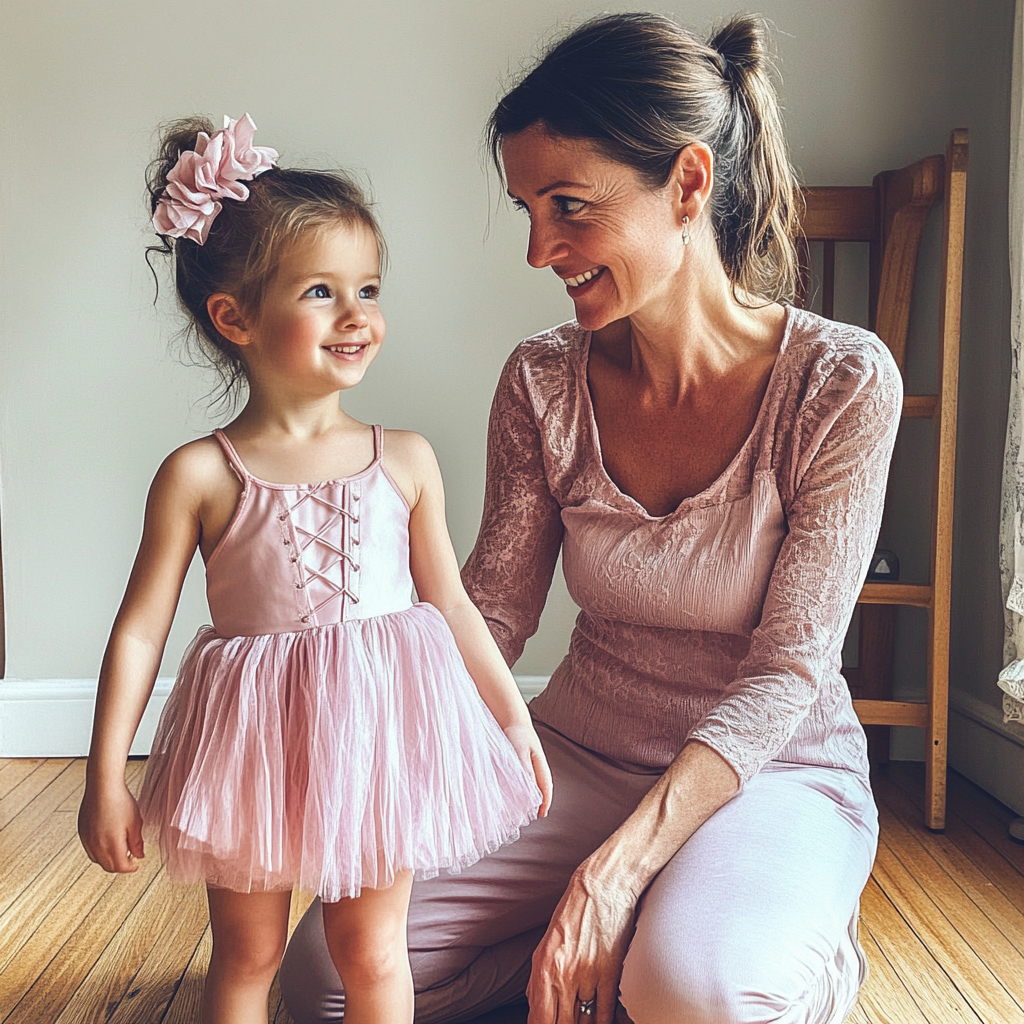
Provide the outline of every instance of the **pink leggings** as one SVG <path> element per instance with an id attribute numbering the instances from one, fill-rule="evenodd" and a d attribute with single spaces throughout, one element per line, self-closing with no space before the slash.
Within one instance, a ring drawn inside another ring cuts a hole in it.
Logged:
<path id="1" fill-rule="evenodd" d="M 636 930 L 621 975 L 620 1000 L 635 1024 L 842 1024 L 867 971 L 856 937 L 858 900 L 872 866 L 877 839 L 877 816 L 870 790 L 861 777 L 844 770 L 772 762 L 695 833 L 653 882 L 640 903 Z M 623 822 L 658 776 L 627 771 L 539 725 L 555 781 L 554 803 L 548 818 L 530 824 L 519 839 L 457 876 L 446 875 L 414 885 L 409 922 L 409 948 L 416 990 L 416 1024 L 463 1021 L 524 996 L 533 951 L 573 870 Z M 296 1024 L 321 1024 L 343 1020 L 344 995 L 325 943 L 319 904 L 314 902 L 294 934 L 281 969 L 281 990 Z"/>

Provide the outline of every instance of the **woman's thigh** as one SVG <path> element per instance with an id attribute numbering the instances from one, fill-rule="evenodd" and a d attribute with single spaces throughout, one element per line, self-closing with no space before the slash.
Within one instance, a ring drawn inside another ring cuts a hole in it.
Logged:
<path id="1" fill-rule="evenodd" d="M 841 1021 L 863 977 L 863 960 L 855 939 L 857 904 L 874 859 L 878 821 L 870 792 L 859 778 L 840 769 L 770 765 L 695 833 L 655 880 L 643 900 L 621 980 L 621 1000 L 636 1024 L 822 1024 Z"/>
<path id="2" fill-rule="evenodd" d="M 465 1019 L 524 994 L 531 957 L 575 868 L 625 820 L 659 776 L 633 773 L 610 763 L 552 731 L 537 726 L 554 778 L 554 799 L 548 816 L 525 827 L 520 838 L 461 873 L 414 883 L 409 911 L 409 950 L 416 991 L 416 1017 L 420 1023 Z M 293 935 L 281 971 L 281 988 L 296 1024 L 324 1024 L 342 1019 L 344 1002 L 340 980 L 327 951 L 319 902 L 313 904 Z"/>

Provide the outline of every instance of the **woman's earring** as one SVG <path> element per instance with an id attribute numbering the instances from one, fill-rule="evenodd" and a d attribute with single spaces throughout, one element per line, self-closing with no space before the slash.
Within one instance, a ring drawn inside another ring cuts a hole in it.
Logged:
<path id="1" fill-rule="evenodd" d="M 687 246 L 690 242 L 689 223 L 690 219 L 688 215 L 684 215 L 682 222 L 682 243 Z"/>

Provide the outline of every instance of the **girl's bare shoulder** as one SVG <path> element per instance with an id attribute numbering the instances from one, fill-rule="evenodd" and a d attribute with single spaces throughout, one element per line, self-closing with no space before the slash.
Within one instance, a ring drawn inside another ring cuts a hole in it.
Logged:
<path id="1" fill-rule="evenodd" d="M 183 500 L 199 505 L 212 497 L 232 493 L 236 494 L 242 484 L 227 461 L 218 441 L 211 435 L 188 442 L 171 452 L 163 461 L 154 479 L 153 490 L 168 496 L 177 496 Z"/>

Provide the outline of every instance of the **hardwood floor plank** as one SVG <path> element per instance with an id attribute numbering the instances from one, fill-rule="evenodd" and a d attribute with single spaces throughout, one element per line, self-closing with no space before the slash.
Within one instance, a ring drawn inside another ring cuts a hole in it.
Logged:
<path id="1" fill-rule="evenodd" d="M 859 1002 L 858 1001 L 845 1019 L 844 1024 L 873 1024 L 869 1020 Z"/>
<path id="2" fill-rule="evenodd" d="M 951 801 L 944 835 L 954 844 L 1015 907 L 1024 907 L 1024 874 L 983 836 L 961 817 L 965 793 L 954 791 L 955 799 Z M 903 769 L 906 763 L 893 763 L 888 774 L 893 784 L 911 803 L 915 808 L 919 808 L 922 792 L 919 786 L 915 786 L 913 777 Z M 992 800 L 985 794 L 980 794 L 987 800 Z M 1006 836 L 1006 843 L 1013 843 Z"/>
<path id="3" fill-rule="evenodd" d="M 872 874 L 892 903 L 899 907 L 900 913 L 974 1010 L 984 1022 L 998 1021 L 1002 1024 L 1024 1024 L 1024 1011 L 1010 995 L 993 972 L 979 957 L 942 912 L 931 893 L 931 883 L 927 892 L 899 860 L 883 837 Z M 939 900 L 951 898 L 947 891 Z"/>
<path id="4" fill-rule="evenodd" d="M 67 942 L 69 935 L 74 935 L 86 920 L 105 892 L 115 880 L 115 876 L 106 873 L 97 865 L 89 864 L 62 898 L 60 904 L 60 914 L 50 914 L 43 919 L 4 967 L 3 984 L 0 988 L 0 1021 L 4 1021 Z"/>
<path id="5" fill-rule="evenodd" d="M 209 925 L 207 926 L 186 968 L 179 986 L 160 1024 L 195 1024 L 199 1019 L 204 981 L 212 949 L 212 936 Z"/>
<path id="6" fill-rule="evenodd" d="M 69 765 L 0 831 L 0 916 L 4 913 L 11 903 L 49 864 L 57 854 L 76 833 L 75 816 L 64 812 L 57 813 L 56 808 L 80 786 L 84 773 L 84 766 L 80 761 Z"/>
<path id="7" fill-rule="evenodd" d="M 76 839 L 67 843 L 46 867 L 12 901 L 8 908 L 0 917 L 0 976 L 19 951 L 45 923 L 51 913 L 57 913 L 66 920 L 67 908 L 63 902 L 72 888 L 89 868 L 90 864 Z"/>
<path id="8" fill-rule="evenodd" d="M 106 1024 L 135 1024 L 140 1021 L 160 1021 L 180 986 L 184 974 L 201 940 L 208 923 L 208 910 L 204 889 L 198 886 L 175 887 L 181 896 L 179 907 L 168 926 L 161 932 L 114 1013 Z"/>
<path id="9" fill-rule="evenodd" d="M 930 1024 L 879 946 L 866 920 L 862 916 L 860 928 L 860 940 L 869 964 L 869 976 L 860 993 L 858 1002 L 869 1024 Z"/>
<path id="10" fill-rule="evenodd" d="M 206 922 L 205 894 L 201 888 L 176 886 L 162 869 L 109 941 L 54 1024 L 104 1024 L 108 1021 L 135 1022 L 159 1019 L 173 996 L 179 980 Z M 183 927 L 189 934 L 183 937 Z"/>
<path id="11" fill-rule="evenodd" d="M 875 789 L 884 834 L 891 839 L 897 836 L 911 836 L 957 884 L 1020 955 L 1024 955 L 1024 912 L 1017 908 L 1024 905 L 1024 877 L 1011 900 L 984 870 L 993 857 L 997 859 L 993 873 L 1002 878 L 1014 870 L 975 833 L 962 825 L 956 815 L 952 816 L 945 834 L 930 833 L 922 827 L 910 825 L 916 810 L 903 793 L 888 780 L 878 782 Z M 957 843 L 964 830 L 992 855 L 980 866 Z M 901 856 L 906 865 L 907 859 Z"/>
<path id="12" fill-rule="evenodd" d="M 933 857 L 930 850 L 938 837 L 929 837 L 923 842 L 902 826 L 884 805 L 881 809 L 884 838 L 880 861 L 885 862 L 885 851 L 890 851 L 909 876 L 916 882 L 949 924 L 943 930 L 948 938 L 954 935 L 963 940 L 983 967 L 993 976 L 990 982 L 984 974 L 978 975 L 978 984 L 999 984 L 998 979 L 1024 979 L 1024 957 L 954 879 L 942 867 Z M 1014 1001 L 1024 1023 L 1024 996 L 1019 985 L 1010 987 L 1004 984 L 1003 988 Z M 922 912 L 932 926 L 942 926 L 930 907 L 923 907 Z M 929 949 L 936 947 L 929 941 Z"/>
<path id="13" fill-rule="evenodd" d="M 0 1015 L 5 1024 L 37 1024 L 54 1021 L 63 1010 L 121 925 L 151 884 L 159 871 L 159 858 L 147 858 L 136 873 L 128 875 L 108 875 L 94 864 L 89 869 L 98 871 L 108 884 L 71 935 L 62 927 L 63 939 L 54 942 L 54 954 L 40 973 L 36 964 L 37 974 L 12 1011 L 6 1016 Z M 4 976 L 4 993 L 0 1000 L 0 1009 L 8 988 L 10 967 Z M 19 990 L 27 979 L 20 979 Z"/>
<path id="14" fill-rule="evenodd" d="M 4 796 L 47 760 L 43 758 L 19 758 L 17 759 L 4 759 L 4 764 L 0 768 L 0 797 Z"/>
<path id="15" fill-rule="evenodd" d="M 864 891 L 861 901 L 863 920 L 869 922 L 868 931 L 928 1024 L 991 1024 L 976 1013 L 920 939 L 889 900 L 873 875 Z"/>
<path id="16" fill-rule="evenodd" d="M 22 811 L 33 803 L 51 783 L 64 773 L 72 763 L 72 759 L 46 759 L 42 765 L 26 776 L 4 796 L 0 800 L 0 837 L 6 828 Z"/>

